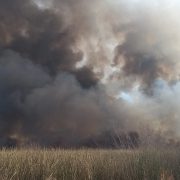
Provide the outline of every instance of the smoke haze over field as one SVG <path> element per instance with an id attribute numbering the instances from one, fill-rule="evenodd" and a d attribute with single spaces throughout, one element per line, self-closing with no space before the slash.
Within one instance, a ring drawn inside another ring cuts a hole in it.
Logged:
<path id="1" fill-rule="evenodd" d="M 112 131 L 116 133 L 135 131 L 143 137 L 156 135 L 169 138 L 179 138 L 180 118 L 180 84 L 179 79 L 180 59 L 180 3 L 176 0 L 169 1 L 155 0 L 148 2 L 140 0 L 50 0 L 0 0 L 0 138 L 15 138 L 24 143 L 31 142 L 46 145 L 58 144 L 62 146 L 75 146 L 90 137 L 97 136 L 107 131 Z"/>

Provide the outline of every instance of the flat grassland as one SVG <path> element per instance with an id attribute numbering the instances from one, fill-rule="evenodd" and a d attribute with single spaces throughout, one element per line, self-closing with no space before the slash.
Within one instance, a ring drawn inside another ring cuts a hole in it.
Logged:
<path id="1" fill-rule="evenodd" d="M 0 151 L 0 180 L 70 180 L 176 180 L 180 180 L 180 152 L 177 150 L 154 150 L 156 149 L 148 150 L 90 150 L 73 150 L 37 149 L 23 150 L 24 149 L 5 150 L 5 149 Z"/>

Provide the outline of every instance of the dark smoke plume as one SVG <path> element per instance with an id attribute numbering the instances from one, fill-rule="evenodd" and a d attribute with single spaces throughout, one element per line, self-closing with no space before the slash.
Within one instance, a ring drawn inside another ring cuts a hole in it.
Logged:
<path id="1" fill-rule="evenodd" d="M 106 117 L 104 111 L 98 101 L 99 98 L 95 91 L 89 92 L 88 88 L 97 86 L 98 79 L 90 67 L 83 67 L 80 69 L 76 69 L 76 63 L 82 60 L 84 53 L 80 50 L 76 52 L 73 49 L 78 40 L 79 33 L 76 24 L 66 24 L 64 15 L 59 14 L 53 9 L 41 9 L 33 2 L 28 0 L 24 1 L 19 0 L 11 1 L 0 0 L 0 36 L 1 34 L 0 44 L 1 48 L 0 53 L 0 85 L 1 83 L 0 92 L 1 105 L 0 120 L 1 126 L 0 135 L 2 138 L 10 136 L 16 136 L 44 144 L 53 143 L 50 141 L 61 140 L 63 145 L 75 143 L 79 139 L 104 127 L 104 120 Z M 63 7 L 67 6 L 72 7 L 71 3 L 66 1 L 62 1 Z"/>
<path id="2" fill-rule="evenodd" d="M 179 124 L 178 101 L 180 89 L 179 80 L 179 32 L 180 26 L 176 19 L 179 14 L 175 3 L 167 10 L 167 1 L 163 6 L 161 0 L 154 4 L 136 2 L 128 0 L 126 4 L 123 0 L 116 1 L 88 0 L 13 0 L 0 0 L 0 144 L 10 146 L 23 145 L 35 143 L 45 146 L 78 147 L 92 141 L 103 147 L 115 146 L 112 139 L 122 147 L 138 147 L 140 140 L 148 136 L 147 129 L 150 129 L 151 134 L 161 134 L 163 138 L 178 138 L 177 128 Z M 168 18 L 164 18 L 164 13 L 168 14 Z"/>

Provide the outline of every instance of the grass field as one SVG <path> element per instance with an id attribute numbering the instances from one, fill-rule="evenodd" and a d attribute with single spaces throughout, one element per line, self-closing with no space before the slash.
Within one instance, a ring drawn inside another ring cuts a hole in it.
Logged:
<path id="1" fill-rule="evenodd" d="M 0 179 L 5 180 L 77 180 L 180 180 L 180 153 L 176 150 L 104 150 L 45 150 L 34 149 L 30 150 L 0 150 Z"/>

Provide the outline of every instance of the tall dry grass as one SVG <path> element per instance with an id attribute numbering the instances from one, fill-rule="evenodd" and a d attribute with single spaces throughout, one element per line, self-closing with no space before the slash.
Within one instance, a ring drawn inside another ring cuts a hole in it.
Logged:
<path id="1" fill-rule="evenodd" d="M 4 150 L 6 149 L 0 151 L 0 180 L 57 180 L 55 179 L 62 180 L 180 180 L 180 153 L 176 150 L 107 150 L 54 150 L 56 149 L 48 150 L 46 149 L 42 150 L 38 149 L 24 150 Z"/>

